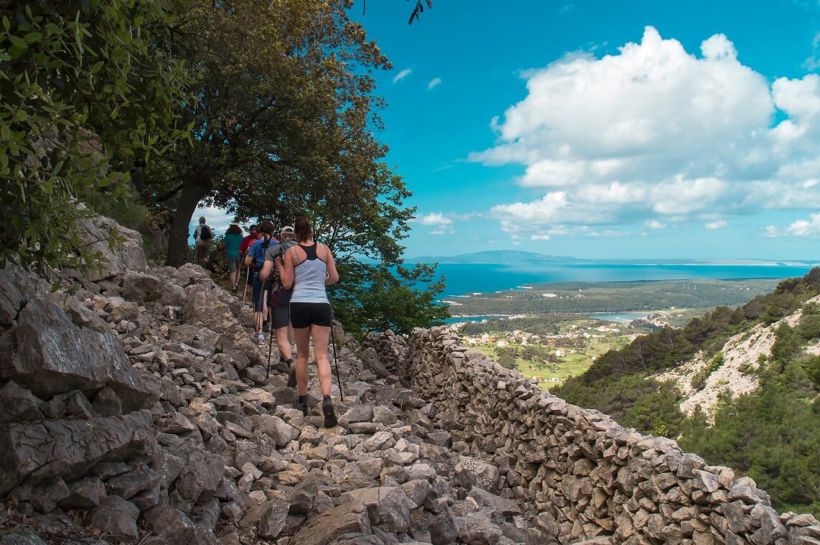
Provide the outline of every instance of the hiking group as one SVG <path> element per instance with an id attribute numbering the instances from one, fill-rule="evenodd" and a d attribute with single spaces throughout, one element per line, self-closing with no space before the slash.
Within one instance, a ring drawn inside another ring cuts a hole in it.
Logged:
<path id="1" fill-rule="evenodd" d="M 280 355 L 280 361 L 288 366 L 288 386 L 297 388 L 299 408 L 306 417 L 310 412 L 307 393 L 309 380 L 308 364 L 311 340 L 313 348 L 319 384 L 323 398 L 322 407 L 325 427 L 334 427 L 337 421 L 331 397 L 332 375 L 328 350 L 331 333 L 333 315 L 325 287 L 334 284 L 340 280 L 333 255 L 327 245 L 314 241 L 312 228 L 306 217 L 298 216 L 293 226 L 282 226 L 276 239 L 273 222 L 266 221 L 250 226 L 248 235 L 243 237 L 241 228 L 235 224 L 230 225 L 225 234 L 224 241 L 228 271 L 228 287 L 237 293 L 241 282 L 243 293 L 243 305 L 250 290 L 250 300 L 254 309 L 254 339 L 258 345 L 265 344 L 265 333 L 271 333 L 271 345 L 275 336 Z M 205 219 L 201 217 L 194 233 L 198 262 L 203 265 L 207 258 L 212 232 Z M 295 340 L 296 352 L 294 360 L 291 339 Z M 242 265 L 246 270 L 244 283 L 242 277 Z"/>

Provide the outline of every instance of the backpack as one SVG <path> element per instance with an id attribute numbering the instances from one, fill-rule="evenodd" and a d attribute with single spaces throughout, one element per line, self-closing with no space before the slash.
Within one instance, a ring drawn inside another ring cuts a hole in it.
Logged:
<path id="1" fill-rule="evenodd" d="M 212 232 L 209 226 L 208 226 L 204 224 L 201 226 L 200 235 L 200 239 L 203 240 L 210 240 L 212 237 Z"/>
<path id="2" fill-rule="evenodd" d="M 280 290 L 284 289 L 281 283 L 281 281 L 278 267 L 276 265 L 277 259 L 284 260 L 284 255 L 287 250 L 296 245 L 296 241 L 281 241 L 274 249 L 275 251 L 273 255 L 273 267 L 270 280 L 272 283 L 274 300 L 278 300 Z"/>

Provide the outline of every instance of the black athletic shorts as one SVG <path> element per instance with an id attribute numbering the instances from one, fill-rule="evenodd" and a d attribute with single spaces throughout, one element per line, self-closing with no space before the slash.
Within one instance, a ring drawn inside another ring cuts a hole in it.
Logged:
<path id="1" fill-rule="evenodd" d="M 314 325 L 330 327 L 332 323 L 332 313 L 330 303 L 312 303 L 290 302 L 290 315 L 291 323 L 294 328 L 305 328 Z"/>
<path id="2" fill-rule="evenodd" d="M 281 305 L 277 305 L 273 307 L 273 328 L 278 329 L 286 327 L 290 324 L 290 313 L 289 304 L 283 304 Z"/>

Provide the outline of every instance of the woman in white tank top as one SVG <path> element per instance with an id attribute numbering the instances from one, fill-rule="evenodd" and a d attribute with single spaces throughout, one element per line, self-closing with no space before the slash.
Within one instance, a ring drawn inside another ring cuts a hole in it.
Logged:
<path id="1" fill-rule="evenodd" d="M 334 427 L 337 421 L 330 396 L 331 391 L 332 375 L 328 353 L 328 346 L 332 320 L 332 311 L 324 287 L 338 282 L 339 277 L 331 251 L 323 244 L 314 242 L 310 225 L 304 216 L 298 216 L 295 225 L 295 232 L 298 245 L 291 248 L 286 252 L 280 275 L 282 284 L 286 289 L 293 288 L 290 303 L 290 315 L 297 346 L 296 367 L 297 391 L 299 395 L 299 407 L 306 417 L 310 412 L 307 403 L 309 346 L 312 338 L 319 382 L 323 398 L 324 427 Z"/>

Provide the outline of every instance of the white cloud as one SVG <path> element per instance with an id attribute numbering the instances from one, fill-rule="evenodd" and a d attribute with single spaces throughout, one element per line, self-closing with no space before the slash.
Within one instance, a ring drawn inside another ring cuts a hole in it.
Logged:
<path id="1" fill-rule="evenodd" d="M 716 221 L 705 223 L 704 227 L 709 230 L 716 230 L 725 228 L 729 224 L 724 220 L 716 220 Z"/>
<path id="2" fill-rule="evenodd" d="M 404 68 L 406 69 L 402 69 L 393 79 L 392 82 L 395 84 L 409 76 L 412 72 L 412 69 L 408 68 Z"/>
<path id="3" fill-rule="evenodd" d="M 433 89 L 442 83 L 442 79 L 440 77 L 436 77 L 434 78 L 428 82 L 427 87 L 428 91 Z"/>
<path id="4" fill-rule="evenodd" d="M 454 222 L 451 219 L 445 216 L 442 213 L 434 212 L 428 214 L 421 217 L 417 220 L 420 224 L 430 226 L 435 226 L 450 225 Z"/>
<path id="5" fill-rule="evenodd" d="M 649 229 L 658 230 L 664 229 L 667 225 L 657 220 L 650 220 L 646 222 L 646 225 Z"/>
<path id="6" fill-rule="evenodd" d="M 811 215 L 809 220 L 798 220 L 789 225 L 789 226 L 786 230 L 786 235 L 798 237 L 813 236 L 820 234 L 820 213 L 811 214 Z"/>
<path id="7" fill-rule="evenodd" d="M 662 38 L 656 29 L 647 26 L 640 43 L 627 43 L 617 53 L 598 58 L 591 53 L 576 53 L 540 69 L 525 71 L 527 96 L 490 122 L 499 139 L 492 148 L 471 153 L 468 159 L 490 165 L 521 164 L 525 173 L 516 181 L 524 187 L 543 188 L 544 195 L 529 202 L 516 202 L 494 206 L 490 213 L 508 230 L 530 225 L 597 224 L 622 225 L 698 219 L 705 211 L 718 216 L 776 208 L 808 208 L 820 204 L 820 78 L 816 73 L 797 79 L 780 78 L 770 86 L 762 75 L 739 62 L 737 49 L 727 36 L 719 33 L 702 41 L 699 55 L 687 52 L 678 40 Z M 780 122 L 771 126 L 778 109 Z"/>
<path id="8" fill-rule="evenodd" d="M 422 225 L 434 227 L 429 234 L 436 235 L 454 234 L 455 230 L 453 224 L 453 220 L 438 212 L 433 212 L 418 218 L 416 221 Z"/>
<path id="9" fill-rule="evenodd" d="M 768 237 L 816 237 L 820 235 L 820 213 L 812 213 L 808 220 L 803 219 L 795 221 L 783 230 L 779 229 L 772 225 L 765 227 L 764 235 Z"/>

